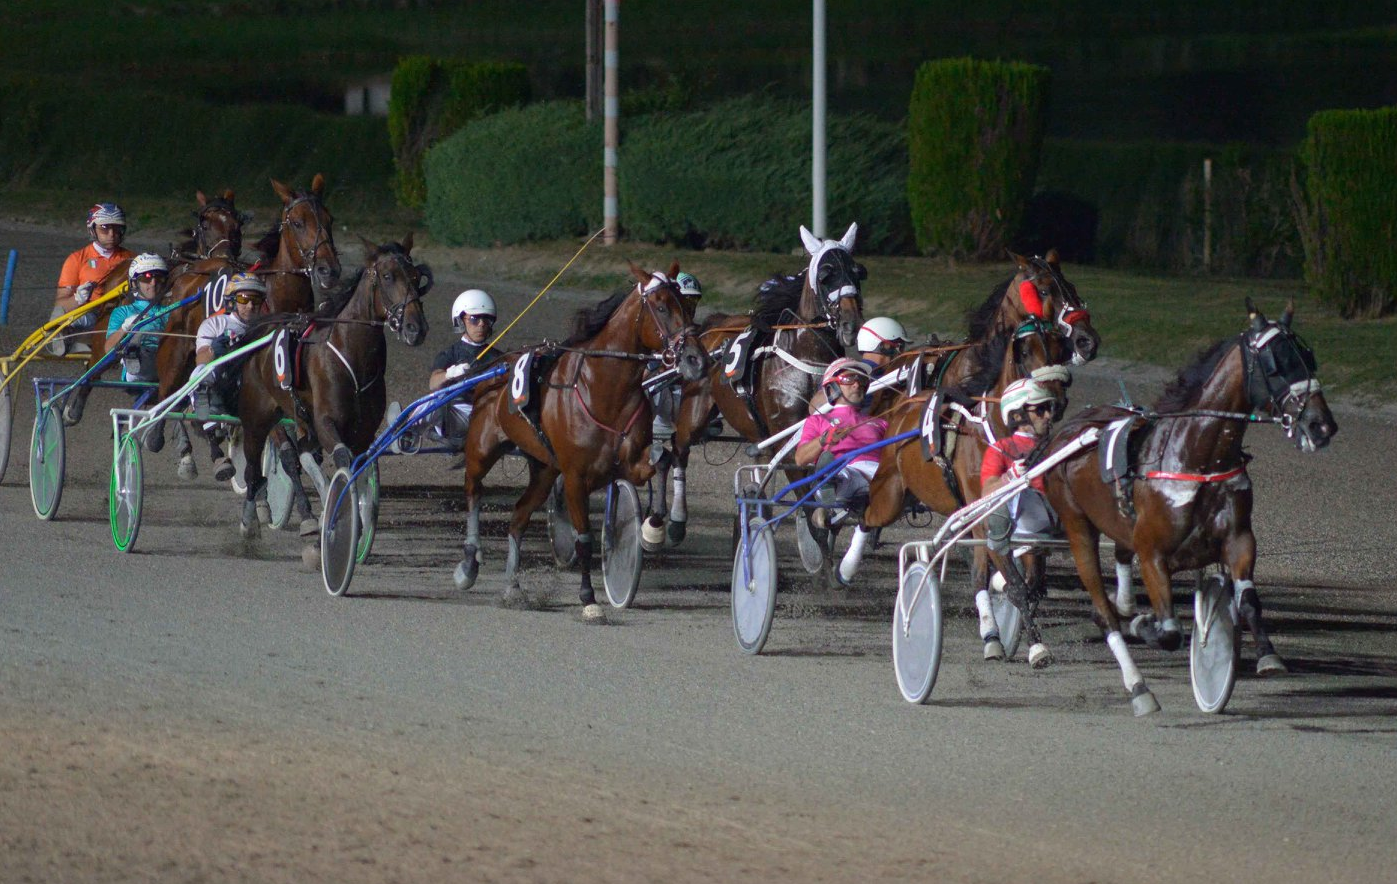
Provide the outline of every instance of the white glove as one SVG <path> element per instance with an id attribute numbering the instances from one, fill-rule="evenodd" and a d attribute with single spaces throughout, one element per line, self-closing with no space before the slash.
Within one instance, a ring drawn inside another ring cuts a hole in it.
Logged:
<path id="1" fill-rule="evenodd" d="M 122 332 L 129 331 L 140 319 L 140 315 L 132 314 L 124 319 L 121 326 Z"/>
<path id="2" fill-rule="evenodd" d="M 449 367 L 445 371 L 445 378 L 448 380 L 455 380 L 461 378 L 470 370 L 471 366 L 465 363 L 460 363 Z"/>
<path id="3" fill-rule="evenodd" d="M 90 282 L 78 286 L 74 292 L 73 297 L 78 305 L 85 305 L 90 298 L 95 284 Z"/>

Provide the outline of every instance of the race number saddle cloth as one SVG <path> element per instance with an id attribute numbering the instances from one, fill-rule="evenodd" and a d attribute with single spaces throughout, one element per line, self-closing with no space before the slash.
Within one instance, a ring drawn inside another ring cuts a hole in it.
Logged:
<path id="1" fill-rule="evenodd" d="M 514 359 L 508 377 L 508 410 L 525 420 L 556 462 L 556 453 L 541 426 L 542 387 L 562 353 L 550 344 L 546 344 L 523 351 Z M 549 384 L 556 389 L 568 389 L 567 385 Z"/>
<path id="2" fill-rule="evenodd" d="M 982 400 L 978 401 L 966 395 L 959 388 L 953 387 L 934 391 L 923 408 L 920 424 L 920 443 L 922 455 L 925 461 L 934 463 L 941 468 L 946 485 L 963 504 L 964 498 L 952 466 L 959 430 L 962 424 L 969 424 L 991 444 L 997 439 L 987 413 L 988 403 Z"/>
<path id="3" fill-rule="evenodd" d="M 307 340 L 317 327 L 314 322 L 306 322 L 303 327 L 299 323 L 281 328 L 275 334 L 272 346 L 273 352 L 273 363 L 279 388 L 285 391 L 291 391 L 303 386 L 304 378 L 303 356 Z"/>

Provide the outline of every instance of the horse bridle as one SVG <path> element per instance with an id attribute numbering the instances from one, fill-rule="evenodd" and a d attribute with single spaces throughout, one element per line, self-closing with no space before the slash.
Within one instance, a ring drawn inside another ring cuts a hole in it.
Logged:
<path id="1" fill-rule="evenodd" d="M 404 272 L 407 279 L 411 280 L 414 272 L 418 278 L 412 287 L 413 293 L 397 303 L 384 306 L 385 319 L 384 324 L 406 344 L 403 326 L 406 311 L 412 304 L 420 302 L 433 285 L 434 279 L 431 269 L 424 264 L 414 264 L 406 254 L 391 251 L 387 253 L 401 269 L 410 269 L 412 273 Z M 373 283 L 376 298 L 381 299 L 377 259 L 369 269 L 374 278 Z"/>
<path id="2" fill-rule="evenodd" d="M 1248 385 L 1248 398 L 1254 412 L 1259 410 L 1259 404 L 1269 404 L 1276 413 L 1276 422 L 1280 423 L 1288 438 L 1293 436 L 1295 419 L 1308 407 L 1311 398 L 1323 391 L 1315 375 L 1317 364 L 1310 348 L 1281 322 L 1272 322 L 1243 332 L 1241 339 Z M 1282 340 L 1290 347 L 1290 371 L 1285 370 L 1272 348 Z M 1295 406 L 1293 415 L 1286 409 L 1293 401 Z M 1258 387 L 1264 392 L 1265 399 L 1257 395 Z"/>
<path id="3" fill-rule="evenodd" d="M 226 243 L 237 251 L 241 251 L 241 242 L 235 243 L 225 237 L 209 245 L 205 243 L 203 233 L 208 227 L 208 216 L 216 211 L 225 212 L 237 225 L 237 229 L 241 232 L 241 227 L 250 217 L 247 213 L 239 212 L 231 203 L 221 198 L 209 200 L 199 211 L 194 213 L 195 221 L 195 238 L 201 248 L 198 258 L 205 259 L 211 257 L 213 251 L 221 245 Z"/>
<path id="4" fill-rule="evenodd" d="M 1062 335 L 1069 338 L 1074 332 L 1074 326 L 1078 323 L 1090 320 L 1090 314 L 1085 304 L 1052 264 L 1042 257 L 1036 256 L 1029 259 L 1029 263 L 1035 272 L 1025 278 L 1035 286 L 1039 288 L 1039 281 L 1047 276 L 1058 304 L 1055 326 Z"/>
<path id="5" fill-rule="evenodd" d="M 811 266 L 807 270 L 807 281 L 823 303 L 828 328 L 837 329 L 842 309 L 842 302 L 846 299 L 861 300 L 859 280 L 866 275 L 866 270 L 861 277 L 862 266 L 855 262 L 849 250 L 840 245 L 835 244 L 812 259 Z M 821 283 L 818 276 L 818 266 L 824 259 L 826 254 L 842 253 L 846 258 L 849 266 L 840 268 L 845 274 L 848 281 L 826 293 L 821 293 Z M 812 281 L 808 276 L 813 270 L 815 277 Z"/>
<path id="6" fill-rule="evenodd" d="M 317 210 L 312 212 L 316 222 L 316 238 L 309 248 L 303 248 L 296 241 L 295 248 L 299 255 L 301 266 L 297 271 L 279 271 L 297 273 L 312 278 L 315 254 L 322 245 L 329 244 L 333 253 L 333 241 L 320 218 L 319 209 L 324 207 L 314 193 L 300 195 L 294 198 L 284 206 L 278 228 L 279 233 L 285 230 L 292 210 L 302 203 L 311 203 Z M 293 243 L 297 239 L 293 232 Z"/>
<path id="7" fill-rule="evenodd" d="M 658 354 L 663 365 L 667 368 L 677 364 L 680 353 L 686 344 L 691 325 L 686 323 L 683 302 L 676 283 L 662 273 L 651 273 L 651 280 L 643 285 L 639 284 L 641 304 L 645 311 L 649 313 L 656 326 L 656 330 L 664 346 Z M 650 301 L 650 295 L 664 288 L 670 288 L 675 294 L 675 304 L 678 309 L 678 330 L 673 333 L 666 333 L 665 327 L 654 305 Z M 636 322 L 640 322 L 640 317 L 637 313 Z"/>

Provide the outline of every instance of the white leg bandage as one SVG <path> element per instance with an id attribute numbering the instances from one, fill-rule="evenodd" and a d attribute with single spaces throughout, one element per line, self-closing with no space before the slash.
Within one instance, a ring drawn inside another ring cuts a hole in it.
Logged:
<path id="1" fill-rule="evenodd" d="M 1133 692 L 1136 686 L 1143 683 L 1143 679 L 1128 651 L 1126 643 L 1121 633 L 1116 630 L 1108 634 L 1106 638 L 1107 643 L 1115 656 L 1122 671 L 1123 680 L 1127 690 Z"/>
<path id="2" fill-rule="evenodd" d="M 685 469 L 677 466 L 672 469 L 673 479 L 673 497 L 671 502 L 670 517 L 671 521 L 687 522 L 686 484 Z"/>
<path id="3" fill-rule="evenodd" d="M 860 526 L 856 528 L 849 547 L 842 559 L 839 568 L 841 578 L 843 582 L 850 583 L 857 572 L 867 543 L 873 532 L 866 530 Z"/>
<path id="4" fill-rule="evenodd" d="M 982 640 L 992 633 L 997 633 L 997 624 L 992 611 L 988 591 L 982 589 L 976 593 L 975 600 L 979 621 L 979 633 Z"/>
<path id="5" fill-rule="evenodd" d="M 1115 567 L 1116 571 L 1117 584 L 1115 604 L 1119 615 L 1127 617 L 1132 616 L 1136 610 L 1132 579 L 1132 570 L 1129 564 L 1116 563 Z"/>

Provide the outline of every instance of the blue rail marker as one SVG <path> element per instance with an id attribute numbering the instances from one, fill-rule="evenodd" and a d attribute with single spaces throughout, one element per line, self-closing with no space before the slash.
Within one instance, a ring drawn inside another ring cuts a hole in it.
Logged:
<path id="1" fill-rule="evenodd" d="M 6 272 L 2 291 L 0 291 L 0 325 L 8 325 L 8 313 L 14 274 L 16 269 L 18 256 L 17 250 L 11 249 L 9 252 Z"/>

